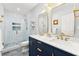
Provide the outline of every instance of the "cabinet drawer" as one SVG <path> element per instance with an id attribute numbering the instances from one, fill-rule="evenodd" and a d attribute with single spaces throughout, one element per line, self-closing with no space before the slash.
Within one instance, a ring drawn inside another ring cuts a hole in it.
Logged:
<path id="1" fill-rule="evenodd" d="M 44 46 L 39 45 L 36 49 L 37 49 L 37 54 L 39 54 L 41 56 L 52 56 L 52 47 L 51 46 L 43 45 Z"/>
<path id="2" fill-rule="evenodd" d="M 30 37 L 29 38 L 29 44 L 31 44 L 36 46 L 44 44 L 42 42 Z"/>
<path id="3" fill-rule="evenodd" d="M 52 52 L 50 52 L 43 50 L 45 51 L 39 52 L 41 51 L 37 51 L 37 55 L 42 56 L 52 56 Z"/>
<path id="4" fill-rule="evenodd" d="M 32 56 L 36 56 L 34 55 L 38 56 L 36 55 L 43 56 L 52 56 L 52 47 L 49 45 L 37 40 L 33 38 L 29 37 L 29 55 Z"/>

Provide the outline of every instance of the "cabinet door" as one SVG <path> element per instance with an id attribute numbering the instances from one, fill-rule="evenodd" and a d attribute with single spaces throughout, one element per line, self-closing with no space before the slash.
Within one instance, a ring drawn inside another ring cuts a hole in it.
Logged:
<path id="1" fill-rule="evenodd" d="M 34 39 L 30 37 L 29 38 L 29 56 L 36 56 L 37 54 L 37 52 Z"/>
<path id="2" fill-rule="evenodd" d="M 39 46 L 37 46 L 39 49 L 37 53 L 41 56 L 52 56 L 53 50 L 52 46 L 49 45 L 45 43 L 41 42 L 42 43 L 37 45 Z"/>
<path id="3" fill-rule="evenodd" d="M 32 56 L 38 56 L 36 55 L 43 56 L 52 56 L 52 46 L 49 45 L 37 40 L 33 38 L 29 37 L 29 55 Z"/>
<path id="4" fill-rule="evenodd" d="M 57 56 L 74 56 L 74 55 L 64 51 L 57 48 L 54 48 L 54 55 Z"/>

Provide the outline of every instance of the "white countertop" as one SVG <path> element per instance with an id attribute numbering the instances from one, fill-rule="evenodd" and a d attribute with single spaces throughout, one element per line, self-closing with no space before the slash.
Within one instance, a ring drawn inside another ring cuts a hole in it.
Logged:
<path id="1" fill-rule="evenodd" d="M 54 36 L 50 37 L 37 35 L 30 35 L 30 37 L 32 37 L 38 40 L 48 44 L 52 46 L 56 47 L 65 51 L 75 55 L 79 55 L 79 43 L 75 41 L 73 37 L 70 37 L 72 38 L 68 41 L 56 39 L 56 37 Z"/>

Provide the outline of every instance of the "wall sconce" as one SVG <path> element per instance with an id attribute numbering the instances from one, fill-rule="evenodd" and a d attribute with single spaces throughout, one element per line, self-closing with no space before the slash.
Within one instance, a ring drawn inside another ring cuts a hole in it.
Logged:
<path id="1" fill-rule="evenodd" d="M 58 19 L 54 20 L 53 21 L 53 25 L 58 25 Z"/>
<path id="2" fill-rule="evenodd" d="M 3 17 L 5 16 L 0 16 L 0 22 L 4 21 L 3 20 Z"/>
<path id="3" fill-rule="evenodd" d="M 79 19 L 79 9 L 75 10 L 74 11 L 74 15 L 76 19 Z"/>

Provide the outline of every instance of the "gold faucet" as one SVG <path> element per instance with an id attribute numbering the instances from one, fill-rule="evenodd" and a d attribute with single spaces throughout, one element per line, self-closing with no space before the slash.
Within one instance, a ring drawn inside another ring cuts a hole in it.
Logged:
<path id="1" fill-rule="evenodd" d="M 57 39 L 59 39 L 63 40 L 65 35 L 66 34 L 62 33 L 58 36 L 57 35 Z"/>
<path id="2" fill-rule="evenodd" d="M 57 35 L 57 39 L 59 39 L 67 41 L 69 41 L 67 40 L 71 38 L 68 38 L 72 36 L 66 35 L 63 33 L 61 33 L 58 37 Z"/>
<path id="3" fill-rule="evenodd" d="M 65 41 L 68 41 L 69 38 L 65 38 Z"/>

